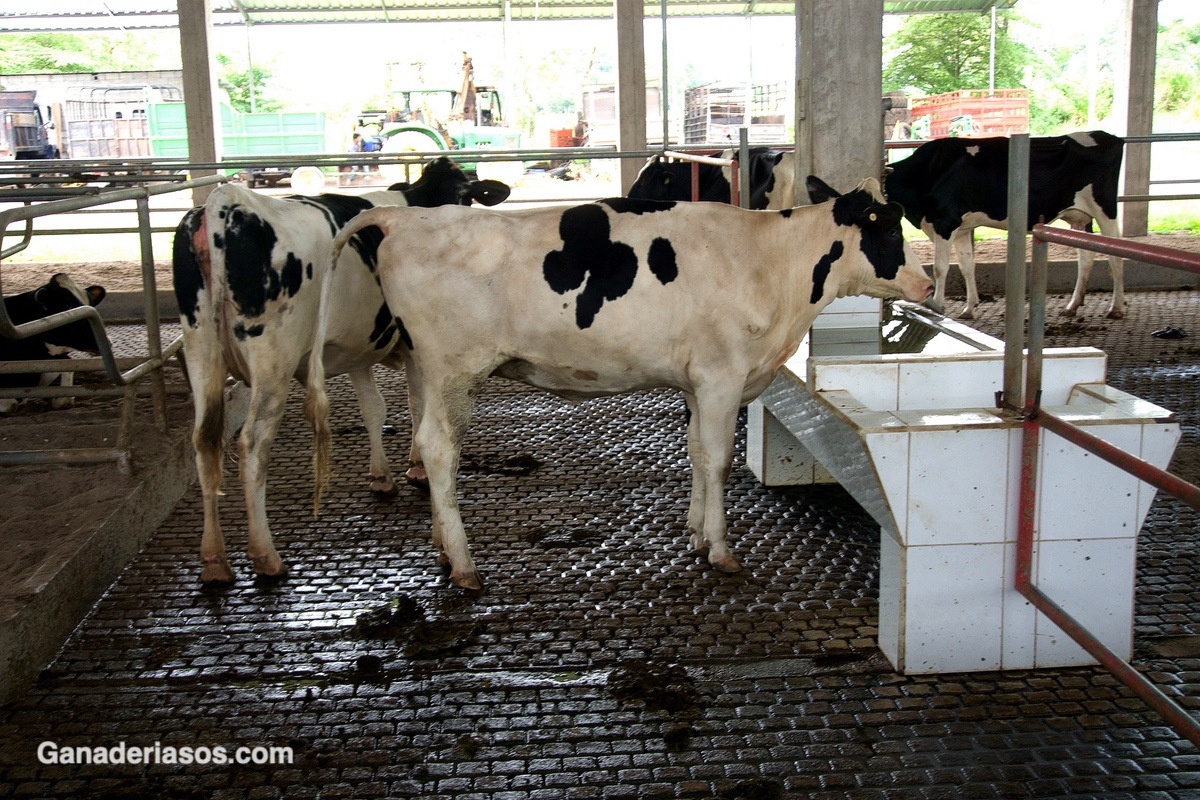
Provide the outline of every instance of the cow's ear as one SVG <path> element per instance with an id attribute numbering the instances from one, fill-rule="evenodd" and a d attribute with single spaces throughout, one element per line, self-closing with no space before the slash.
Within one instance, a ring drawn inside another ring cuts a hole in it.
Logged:
<path id="1" fill-rule="evenodd" d="M 805 183 L 810 199 L 813 204 L 818 204 L 841 196 L 841 194 L 819 178 L 813 175 L 809 175 L 806 179 Z"/>
<path id="2" fill-rule="evenodd" d="M 412 188 L 411 184 L 407 182 L 399 182 L 389 186 L 387 190 L 397 192 L 403 192 Z"/>
<path id="3" fill-rule="evenodd" d="M 89 305 L 96 306 L 105 298 L 106 294 L 104 287 L 97 285 L 87 287 L 86 292 Z"/>
<path id="4" fill-rule="evenodd" d="M 468 194 L 474 201 L 486 206 L 494 206 L 506 200 L 511 195 L 511 187 L 500 181 L 488 179 L 471 182 Z"/>

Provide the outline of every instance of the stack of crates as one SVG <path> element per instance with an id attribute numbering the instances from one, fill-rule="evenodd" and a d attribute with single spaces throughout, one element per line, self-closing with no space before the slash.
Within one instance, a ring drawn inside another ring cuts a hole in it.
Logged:
<path id="1" fill-rule="evenodd" d="M 1029 132 L 1029 91 L 1025 89 L 1000 89 L 996 90 L 963 90 L 913 99 L 911 103 L 911 118 L 914 128 L 921 129 L 920 118 L 929 117 L 929 138 L 939 138 L 951 135 L 953 121 L 969 117 L 970 125 L 965 135 L 976 136 L 997 136 Z"/>

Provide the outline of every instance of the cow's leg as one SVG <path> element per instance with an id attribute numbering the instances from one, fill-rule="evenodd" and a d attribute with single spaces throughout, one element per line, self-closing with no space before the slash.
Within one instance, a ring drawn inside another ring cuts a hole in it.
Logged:
<path id="1" fill-rule="evenodd" d="M 74 381 L 73 380 L 74 372 L 65 372 L 63 373 L 47 373 L 42 376 L 42 385 L 48 386 L 58 377 L 60 387 L 74 387 Z M 50 405 L 52 409 L 59 410 L 65 410 L 73 407 L 75 402 L 75 398 L 70 396 L 52 398 Z"/>
<path id="2" fill-rule="evenodd" d="M 950 242 L 934 234 L 929 234 L 934 246 L 933 272 L 935 284 L 934 302 L 941 308 L 945 307 L 946 284 L 949 270 L 950 250 Z"/>
<path id="3" fill-rule="evenodd" d="M 488 373 L 484 372 L 481 376 L 424 382 L 422 389 L 424 400 L 420 424 L 416 433 L 416 446 L 423 457 L 430 485 L 433 543 L 439 554 L 439 563 L 450 565 L 452 583 L 467 589 L 482 589 L 482 582 L 470 554 L 456 496 L 456 482 L 462 442 L 474 403 L 476 392 Z"/>
<path id="4" fill-rule="evenodd" d="M 1124 291 L 1124 259 L 1110 254 L 1108 258 L 1113 289 L 1113 295 L 1107 314 L 1109 318 L 1118 319 L 1123 318 L 1125 302 Z M 1121 238 L 1119 221 L 1101 216 L 1097 216 L 1096 221 L 1103 235 L 1114 238 Z"/>
<path id="5" fill-rule="evenodd" d="M 357 398 L 362 418 L 368 435 L 370 455 L 369 478 L 371 491 L 382 496 L 393 496 L 399 491 L 391 476 L 384 448 L 382 430 L 386 414 L 385 402 L 372 373 L 372 368 L 368 366 L 348 373 Z"/>
<path id="6" fill-rule="evenodd" d="M 429 482 L 424 463 L 417 445 L 416 432 L 422 420 L 424 403 L 420 373 L 413 368 L 411 356 L 405 355 L 408 402 L 412 425 L 412 434 L 408 461 L 409 465 L 405 476 L 408 484 L 425 491 L 429 491 Z"/>
<path id="7" fill-rule="evenodd" d="M 1073 315 L 1084 303 L 1084 296 L 1087 292 L 1087 278 L 1091 276 L 1093 263 L 1096 259 L 1096 253 L 1082 249 L 1079 253 L 1079 272 L 1075 279 L 1075 290 L 1062 314 Z M 1109 254 L 1109 271 L 1112 276 L 1112 301 L 1109 305 L 1109 319 L 1121 319 L 1124 315 L 1124 259 Z M 1101 233 L 1119 240 L 1121 235 L 1121 223 L 1102 215 L 1095 218 Z M 1089 230 L 1091 218 L 1080 218 L 1064 212 L 1063 218 L 1076 230 Z"/>
<path id="8" fill-rule="evenodd" d="M 726 543 L 726 524 L 724 504 L 724 489 L 731 468 L 737 415 L 741 396 L 741 386 L 733 390 L 702 387 L 696 392 L 694 421 L 697 426 L 695 437 L 689 436 L 689 446 L 693 440 L 696 446 L 689 453 L 693 470 L 700 474 L 693 479 L 703 486 L 703 528 L 691 534 L 691 545 L 697 552 L 707 552 L 709 562 L 720 571 L 730 573 L 741 571 L 741 565 L 728 551 Z"/>
<path id="9" fill-rule="evenodd" d="M 974 229 L 965 229 L 959 228 L 952 236 L 951 243 L 954 249 L 963 278 L 966 290 L 966 307 L 958 318 L 970 320 L 974 318 L 974 312 L 978 302 L 978 295 L 976 281 L 974 250 Z"/>
<path id="10" fill-rule="evenodd" d="M 193 395 L 194 415 L 193 441 L 198 478 L 201 487 L 204 521 L 201 548 L 202 569 L 200 580 L 204 583 L 231 583 L 234 577 L 227 558 L 225 541 L 220 525 L 218 501 L 222 481 L 225 432 L 224 388 L 226 373 L 224 361 L 197 357 L 188 360 L 188 378 Z M 198 346 L 194 352 L 218 353 L 211 347 Z"/>
<path id="11" fill-rule="evenodd" d="M 271 447 L 284 412 L 289 382 L 284 377 L 264 375 L 252 389 L 249 407 L 239 440 L 240 463 L 248 520 L 248 552 L 255 574 L 271 577 L 281 576 L 287 571 L 274 546 L 266 514 L 266 483 Z"/>
<path id="12" fill-rule="evenodd" d="M 705 486 L 695 460 L 700 452 L 701 444 L 699 436 L 699 426 L 696 399 L 691 393 L 684 393 L 689 414 L 687 428 L 687 444 L 691 468 L 691 493 L 687 518 L 687 527 L 693 549 L 704 550 L 702 534 L 705 516 Z"/>

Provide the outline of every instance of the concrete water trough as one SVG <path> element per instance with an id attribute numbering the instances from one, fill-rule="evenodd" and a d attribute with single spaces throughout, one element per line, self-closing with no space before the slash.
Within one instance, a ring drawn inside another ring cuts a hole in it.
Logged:
<path id="1" fill-rule="evenodd" d="M 759 480 L 770 485 L 839 482 L 881 526 L 879 645 L 897 671 L 912 674 L 1085 665 L 1096 661 L 1014 590 L 1022 419 L 994 403 L 1003 382 L 1003 342 L 921 308 L 897 302 L 880 325 L 861 325 L 879 312 L 877 300 L 841 300 L 825 312 L 810 337 L 750 410 L 746 459 Z M 1156 490 L 1113 466 L 1048 433 L 1039 444 L 1034 579 L 1112 650 L 1126 659 L 1132 655 L 1136 543 Z M 1161 469 L 1168 465 L 1180 438 L 1180 427 L 1169 411 L 1105 384 L 1106 353 L 1089 346 L 1045 350 L 1042 407 Z"/>

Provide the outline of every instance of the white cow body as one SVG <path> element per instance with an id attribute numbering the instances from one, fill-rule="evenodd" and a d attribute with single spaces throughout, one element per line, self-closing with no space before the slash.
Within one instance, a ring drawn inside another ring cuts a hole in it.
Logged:
<path id="1" fill-rule="evenodd" d="M 500 202 L 508 188 L 494 182 L 470 182 L 447 160 L 438 160 L 412 186 L 360 195 L 275 198 L 229 184 L 214 190 L 205 205 L 188 213 L 177 230 L 174 255 L 175 289 L 180 303 L 185 353 L 195 409 L 194 442 L 205 516 L 201 553 L 204 583 L 233 580 L 218 515 L 224 436 L 224 389 L 228 374 L 245 382 L 250 388 L 249 409 L 239 437 L 239 461 L 248 515 L 248 551 L 256 573 L 267 576 L 283 575 L 285 568 L 273 544 L 265 509 L 266 475 L 272 444 L 282 417 L 291 378 L 303 379 L 318 320 L 322 278 L 329 272 L 332 242 L 342 225 L 365 207 L 468 201 L 473 197 Z M 341 252 L 327 289 L 330 299 L 320 347 L 328 374 L 348 374 L 357 395 L 369 439 L 371 489 L 382 494 L 396 491 L 381 440 L 385 406 L 370 370 L 376 362 L 398 369 L 404 361 L 395 351 L 404 331 L 385 303 L 374 272 L 378 232 L 367 231 L 356 237 L 352 247 Z"/>
<path id="2" fill-rule="evenodd" d="M 334 250 L 356 229 L 377 224 L 386 234 L 379 253 L 383 292 L 412 335 L 409 374 L 417 377 L 423 413 L 415 433 L 431 484 L 435 546 L 444 551 L 455 584 L 473 589 L 481 585 L 457 510 L 455 480 L 461 439 L 478 389 L 491 374 L 514 379 L 575 399 L 660 387 L 681 389 L 692 413 L 687 435 L 694 476 L 688 522 L 694 547 L 722 572 L 741 569 L 725 545 L 723 487 L 729 471 L 738 408 L 763 391 L 803 337 L 822 308 L 838 296 L 858 293 L 923 300 L 932 286 L 899 233 L 900 207 L 882 204 L 876 182 L 873 195 L 860 189 L 830 204 L 780 212 L 748 211 L 716 203 L 661 203 L 615 199 L 588 206 L 507 213 L 460 209 L 378 209 L 364 213 L 342 232 Z M 320 359 L 313 358 L 309 380 L 319 467 L 327 461 Z M 863 252 L 864 239 L 878 265 Z"/>

